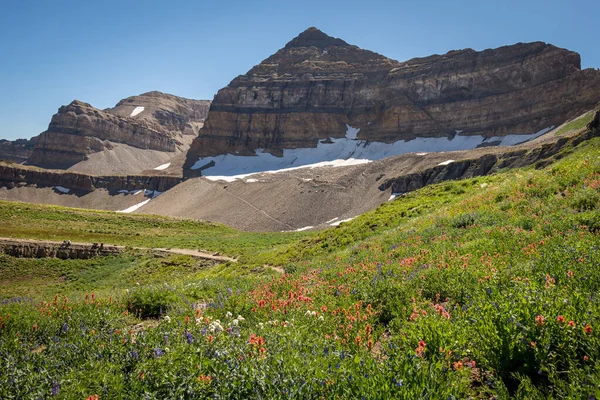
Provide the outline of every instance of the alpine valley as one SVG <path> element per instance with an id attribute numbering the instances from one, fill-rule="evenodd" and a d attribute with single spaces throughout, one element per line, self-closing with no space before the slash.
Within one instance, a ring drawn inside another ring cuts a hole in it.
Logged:
<path id="1" fill-rule="evenodd" d="M 125 98 L 104 111 L 77 99 L 59 108 L 45 131 L 30 139 L 0 140 L 0 361 L 0 399 L 60 398 L 75 399 L 257 398 L 484 399 L 597 398 L 600 394 L 600 111 L 600 70 L 581 68 L 580 54 L 542 42 L 520 43 L 479 51 L 464 49 L 401 62 L 353 45 L 311 27 L 217 92 L 213 100 L 195 100 L 155 91 Z"/>

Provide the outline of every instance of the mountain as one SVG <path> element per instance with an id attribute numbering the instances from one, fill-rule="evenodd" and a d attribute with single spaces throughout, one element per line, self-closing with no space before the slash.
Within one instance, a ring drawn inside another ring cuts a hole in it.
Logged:
<path id="1" fill-rule="evenodd" d="M 67 169 L 87 173 L 137 173 L 154 168 L 178 155 L 184 154 L 202 126 L 210 105 L 210 100 L 191 100 L 155 91 L 121 100 L 114 108 L 100 110 L 86 103 L 76 100 L 66 106 L 61 107 L 53 117 L 47 130 L 39 135 L 32 153 L 26 164 L 47 168 Z"/>
<path id="2" fill-rule="evenodd" d="M 204 127 L 190 147 L 184 168 L 189 176 L 243 172 L 252 172 L 338 158 L 377 158 L 413 151 L 458 150 L 500 144 L 512 144 L 531 139 L 542 132 L 592 107 L 600 101 L 600 71 L 581 70 L 579 54 L 544 43 L 522 43 L 479 52 L 467 49 L 399 62 L 329 36 L 315 28 L 309 28 L 274 54 L 218 92 L 213 101 Z M 397 148 L 386 152 L 380 144 L 393 144 Z M 227 165 L 260 164 L 250 168 Z M 297 149 L 316 149 L 317 153 L 301 151 Z M 375 141 L 380 148 L 369 152 Z"/>
<path id="3" fill-rule="evenodd" d="M 17 139 L 13 141 L 8 140 L 4 139 L 0 139 L 0 160 L 4 160 L 10 162 L 21 163 L 25 162 L 30 156 L 33 150 L 35 143 L 35 138 L 30 139 Z"/>

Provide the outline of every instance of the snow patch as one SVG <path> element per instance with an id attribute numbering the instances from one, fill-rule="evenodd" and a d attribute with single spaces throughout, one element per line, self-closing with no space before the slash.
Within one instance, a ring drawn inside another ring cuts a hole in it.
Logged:
<path id="1" fill-rule="evenodd" d="M 137 106 L 139 107 L 135 107 L 133 111 L 131 112 L 130 117 L 133 117 L 139 114 L 144 111 L 145 107 L 141 106 Z"/>
<path id="2" fill-rule="evenodd" d="M 313 226 L 308 226 L 294 230 L 294 232 L 299 232 L 308 230 L 314 228 Z"/>
<path id="3" fill-rule="evenodd" d="M 443 162 L 441 162 L 437 165 L 447 165 L 453 162 L 455 162 L 455 160 L 447 160 Z"/>
<path id="4" fill-rule="evenodd" d="M 154 170 L 164 170 L 168 168 L 171 164 L 170 161 L 169 163 L 163 164 L 159 166 L 154 168 Z"/>
<path id="5" fill-rule="evenodd" d="M 446 137 L 422 137 L 407 141 L 401 140 L 390 144 L 379 142 L 373 142 L 356 139 L 359 129 L 347 125 L 346 138 L 333 138 L 323 143 L 319 141 L 316 148 L 283 149 L 283 154 L 280 158 L 260 149 L 255 150 L 255 156 L 243 156 L 231 154 L 200 158 L 192 167 L 193 170 L 201 169 L 202 176 L 215 181 L 219 180 L 230 182 L 247 177 L 257 172 L 272 173 L 288 171 L 300 168 L 312 168 L 328 166 L 332 167 L 359 164 L 407 153 L 415 153 L 419 155 L 424 155 L 430 152 L 468 150 L 487 145 L 497 145 L 506 146 L 520 144 L 538 137 L 550 131 L 553 127 L 546 128 L 534 134 L 513 134 L 487 138 L 480 135 L 457 135 L 452 138 Z"/>
<path id="6" fill-rule="evenodd" d="M 372 162 L 369 160 L 360 160 L 351 158 L 346 160 L 341 159 L 330 161 L 325 161 L 307 165 L 303 165 L 296 167 L 268 170 L 264 170 L 245 174 L 233 175 L 217 175 L 213 176 L 209 175 L 204 175 L 205 178 L 212 181 L 221 181 L 232 182 L 239 179 L 243 179 L 247 177 L 258 173 L 273 174 L 295 170 L 304 168 L 333 167 L 348 166 L 362 164 Z M 235 162 L 243 164 L 246 160 L 250 162 L 255 161 L 259 161 L 249 157 L 226 155 L 221 155 L 223 156 L 211 157 L 209 158 L 219 158 L 236 157 L 243 160 L 235 160 Z M 252 168 L 251 164 L 245 166 L 241 166 L 241 168 Z"/>
<path id="7" fill-rule="evenodd" d="M 355 140 L 357 139 L 357 134 L 359 133 L 360 129 L 361 128 L 356 128 L 349 126 L 351 125 L 346 124 L 346 136 L 344 136 L 348 139 Z"/>
<path id="8" fill-rule="evenodd" d="M 401 193 L 392 193 L 389 199 L 388 200 L 388 201 L 392 201 L 393 200 L 397 197 L 403 194 Z"/>
<path id="9" fill-rule="evenodd" d="M 357 217 L 353 217 L 346 219 L 337 221 L 330 224 L 332 226 L 339 226 L 341 223 L 348 222 L 356 218 Z"/>
<path id="10" fill-rule="evenodd" d="M 415 154 L 418 156 L 423 156 L 429 154 L 425 152 L 420 152 Z"/>
<path id="11" fill-rule="evenodd" d="M 54 189 L 62 193 L 67 194 L 71 191 L 69 190 L 71 189 L 60 186 L 55 186 Z"/>
<path id="12" fill-rule="evenodd" d="M 122 210 L 118 210 L 117 212 L 122 213 L 131 213 L 135 211 L 145 205 L 151 201 L 151 199 L 147 199 L 126 209 Z"/>
<path id="13" fill-rule="evenodd" d="M 244 181 L 248 183 L 253 183 L 258 182 L 258 179 L 248 179 Z"/>

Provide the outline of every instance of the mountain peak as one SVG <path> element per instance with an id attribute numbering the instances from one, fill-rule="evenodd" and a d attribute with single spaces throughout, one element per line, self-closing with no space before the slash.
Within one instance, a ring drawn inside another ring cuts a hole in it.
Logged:
<path id="1" fill-rule="evenodd" d="M 315 27 L 310 27 L 286 44 L 285 49 L 304 47 L 317 47 L 323 49 L 330 46 L 348 46 L 348 43 L 340 39 L 329 36 Z"/>

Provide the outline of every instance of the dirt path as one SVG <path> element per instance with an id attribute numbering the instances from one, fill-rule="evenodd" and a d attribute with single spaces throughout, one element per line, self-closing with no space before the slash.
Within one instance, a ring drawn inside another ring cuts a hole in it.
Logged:
<path id="1" fill-rule="evenodd" d="M 165 248 L 132 247 L 133 249 L 157 253 L 162 253 L 186 255 L 199 258 L 225 262 L 236 262 L 237 260 L 230 257 L 212 254 L 192 249 Z M 0 237 L 0 243 L 15 243 L 28 244 L 40 246 L 47 246 L 58 247 L 62 246 L 64 242 L 60 241 L 14 238 L 6 238 Z M 71 242 L 69 246 L 76 247 L 80 247 L 97 248 L 99 244 L 78 242 Z M 121 252 L 125 251 L 127 247 L 126 246 L 112 245 L 105 245 L 106 248 L 116 249 Z"/>

